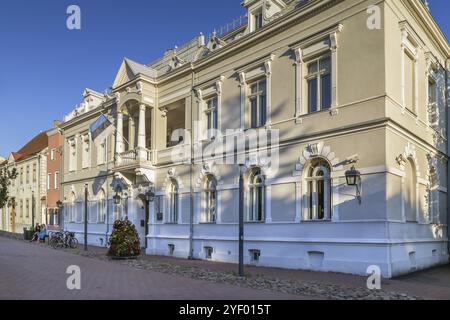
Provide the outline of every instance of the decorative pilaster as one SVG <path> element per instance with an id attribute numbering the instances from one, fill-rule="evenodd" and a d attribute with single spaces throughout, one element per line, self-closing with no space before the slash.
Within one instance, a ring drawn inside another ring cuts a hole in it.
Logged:
<path id="1" fill-rule="evenodd" d="M 139 114 L 138 135 L 138 149 L 137 147 L 138 153 L 138 158 L 145 161 L 147 160 L 146 141 L 146 105 L 142 104 L 139 107 Z"/>
<path id="2" fill-rule="evenodd" d="M 303 64 L 302 49 L 298 48 L 294 50 L 295 54 L 295 66 L 296 78 L 295 99 L 295 118 L 299 120 L 302 114 L 302 88 L 303 80 L 302 82 L 303 74 Z"/>
<path id="3" fill-rule="evenodd" d="M 117 115 L 117 122 L 116 141 L 116 154 L 120 154 L 124 152 L 123 132 L 123 114 L 122 112 L 118 112 Z M 118 160 L 120 161 L 119 157 Z"/>
<path id="4" fill-rule="evenodd" d="M 240 85 L 239 83 L 240 89 L 240 112 L 241 130 L 244 131 L 245 129 L 245 109 L 246 91 L 246 87 L 247 85 L 246 80 L 246 76 L 244 72 L 240 72 L 239 75 Z"/>
<path id="5" fill-rule="evenodd" d="M 245 94 L 247 90 L 247 83 L 245 77 L 245 72 L 240 72 L 239 75 L 239 86 L 241 90 L 241 130 L 244 131 L 245 129 Z"/>
<path id="6" fill-rule="evenodd" d="M 343 29 L 341 24 L 336 31 L 330 35 L 330 39 L 331 45 L 330 44 L 331 54 L 332 74 L 331 76 L 332 98 L 331 111 L 330 109 L 331 115 L 338 115 L 338 109 L 337 111 L 338 105 L 338 33 Z"/>
<path id="7" fill-rule="evenodd" d="M 275 57 L 273 54 L 272 54 L 269 60 L 266 61 L 264 65 L 265 69 L 266 83 L 266 100 L 267 98 L 266 107 L 266 118 L 267 120 L 266 127 L 269 128 L 271 127 L 271 113 L 272 115 L 271 108 L 271 91 L 272 85 L 271 87 L 272 75 L 272 63 Z"/>

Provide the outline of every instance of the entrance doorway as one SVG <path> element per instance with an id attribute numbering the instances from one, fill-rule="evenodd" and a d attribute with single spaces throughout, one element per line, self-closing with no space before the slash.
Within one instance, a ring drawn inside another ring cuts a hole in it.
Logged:
<path id="1" fill-rule="evenodd" d="M 137 224 L 137 229 L 140 237 L 141 247 L 141 248 L 146 249 L 148 248 L 148 241 L 147 237 L 149 233 L 149 216 L 150 218 L 149 209 L 149 204 L 146 199 L 145 195 L 140 195 L 137 200 L 138 205 Z"/>

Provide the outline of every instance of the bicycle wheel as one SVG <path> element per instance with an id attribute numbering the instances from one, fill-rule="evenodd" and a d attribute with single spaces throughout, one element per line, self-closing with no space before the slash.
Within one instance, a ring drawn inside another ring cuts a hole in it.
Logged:
<path id="1" fill-rule="evenodd" d="M 53 237 L 50 239 L 50 243 L 49 243 L 52 248 L 55 249 L 56 249 L 59 241 L 59 238 L 57 237 Z"/>
<path id="2" fill-rule="evenodd" d="M 79 244 L 77 239 L 75 238 L 71 238 L 69 241 L 69 245 L 71 249 L 75 249 L 78 247 L 78 243 Z"/>

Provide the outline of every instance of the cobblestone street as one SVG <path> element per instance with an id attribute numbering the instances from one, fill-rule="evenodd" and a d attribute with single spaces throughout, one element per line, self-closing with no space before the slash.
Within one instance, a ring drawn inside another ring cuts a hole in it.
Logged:
<path id="1" fill-rule="evenodd" d="M 254 299 L 270 300 L 285 299 L 301 299 L 301 297 L 279 293 L 257 290 L 224 284 L 219 284 L 149 271 L 140 270 L 124 265 L 102 261 L 54 250 L 46 247 L 0 237 L 0 299 L 164 299 L 190 300 L 197 299 L 206 299 L 210 300 L 223 299 L 237 300 Z M 75 265 L 81 267 L 82 277 L 82 291 L 71 291 L 67 289 L 66 282 L 69 275 L 65 274 L 68 266 Z"/>

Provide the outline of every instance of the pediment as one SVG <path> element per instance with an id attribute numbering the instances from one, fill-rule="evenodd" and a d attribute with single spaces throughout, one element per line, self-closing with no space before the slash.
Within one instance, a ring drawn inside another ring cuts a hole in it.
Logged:
<path id="1" fill-rule="evenodd" d="M 131 81 L 136 78 L 137 74 L 134 73 L 134 72 L 127 61 L 128 60 L 124 60 L 122 63 L 120 68 L 117 74 L 113 84 L 113 88 L 115 88 L 127 83 Z"/>

